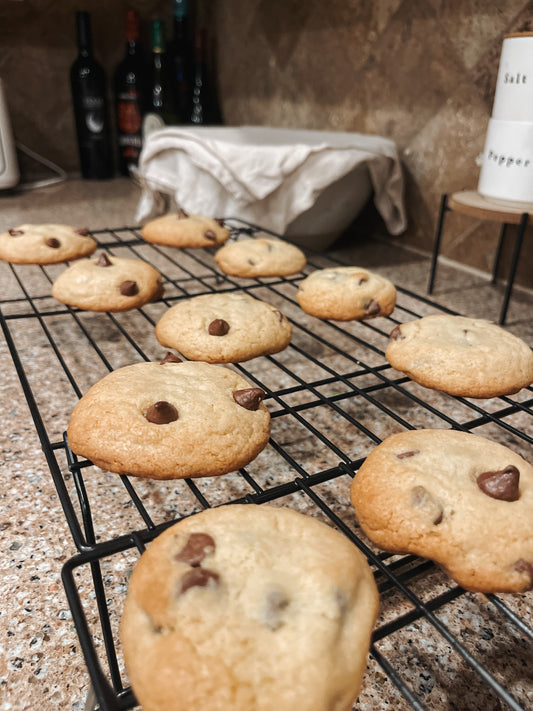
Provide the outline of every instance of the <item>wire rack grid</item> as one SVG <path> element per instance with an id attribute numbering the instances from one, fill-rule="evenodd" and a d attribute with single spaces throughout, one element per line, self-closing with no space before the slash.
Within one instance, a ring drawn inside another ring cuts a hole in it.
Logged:
<path id="1" fill-rule="evenodd" d="M 136 704 L 122 660 L 118 627 L 129 575 L 143 549 L 168 525 L 205 508 L 236 502 L 288 506 L 321 519 L 342 531 L 367 557 L 376 577 L 381 600 L 381 613 L 373 635 L 369 664 L 357 708 L 440 709 L 508 708 L 525 711 L 533 699 L 533 683 L 526 670 L 531 657 L 530 596 L 484 595 L 470 593 L 455 585 L 433 562 L 412 556 L 392 556 L 377 550 L 359 528 L 349 502 L 349 485 L 368 453 L 388 435 L 407 429 L 450 428 L 476 433 L 504 443 L 527 458 L 532 455 L 533 389 L 527 388 L 515 395 L 483 401 L 453 397 L 420 387 L 390 367 L 383 354 L 393 326 L 430 313 L 454 312 L 406 289 L 398 288 L 398 303 L 391 317 L 361 322 L 325 322 L 304 314 L 296 301 L 297 284 L 312 270 L 341 263 L 326 255 L 307 251 L 308 261 L 303 273 L 286 278 L 239 279 L 221 273 L 213 258 L 214 250 L 178 250 L 146 244 L 135 227 L 92 232 L 101 249 L 113 255 L 140 258 L 153 264 L 162 273 L 166 291 L 161 299 L 133 312 L 96 314 L 60 305 L 50 295 L 50 285 L 62 267 L 11 267 L 0 311 L 0 320 L 77 552 L 63 567 L 63 581 L 98 706 L 105 711 L 134 708 Z M 223 477 L 157 482 L 102 472 L 88 461 L 78 459 L 69 448 L 65 432 L 72 406 L 90 386 L 110 371 L 132 362 L 160 360 L 164 352 L 154 337 L 154 327 L 162 313 L 179 299 L 198 294 L 242 290 L 276 305 L 292 321 L 293 337 L 290 346 L 280 353 L 231 366 L 266 392 L 272 427 L 269 446 L 246 468 Z M 274 234 L 237 219 L 228 218 L 234 240 Z M 57 396 L 53 397 L 44 371 L 53 374 Z M 43 367 L 33 368 L 36 348 Z M 498 661 L 502 653 L 508 656 L 504 668 Z"/>

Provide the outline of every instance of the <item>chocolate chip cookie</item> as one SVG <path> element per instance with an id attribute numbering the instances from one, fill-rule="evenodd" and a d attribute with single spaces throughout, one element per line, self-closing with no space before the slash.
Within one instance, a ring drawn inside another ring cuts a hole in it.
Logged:
<path id="1" fill-rule="evenodd" d="M 160 362 L 138 363 L 115 370 L 91 387 L 74 408 L 67 431 L 69 445 L 73 452 L 90 460 L 98 466 L 109 471 L 156 479 L 215 476 L 239 469 L 255 458 L 268 442 L 270 431 L 270 413 L 262 401 L 266 394 L 259 388 L 252 387 L 237 373 L 221 366 L 197 362 L 183 362 L 170 354 Z"/>
<path id="2" fill-rule="evenodd" d="M 182 248 L 194 248 L 215 247 L 226 242 L 230 235 L 230 231 L 225 226 L 223 221 L 201 215 L 189 214 L 182 209 L 175 213 L 165 215 L 150 221 L 142 228 L 142 236 L 147 242 Z"/>
<path id="3" fill-rule="evenodd" d="M 355 476 L 351 490 L 351 500 L 361 527 L 370 539 L 383 549 L 395 553 L 412 553 L 432 559 L 439 563 L 457 583 L 469 590 L 485 592 L 522 592 L 533 588 L 533 466 L 507 447 L 474 434 L 450 430 L 419 430 L 392 435 L 371 452 Z"/>
<path id="4" fill-rule="evenodd" d="M 200 360 L 212 363 L 233 363 L 246 361 L 261 355 L 272 354 L 283 350 L 291 340 L 292 328 L 286 317 L 276 307 L 242 292 L 199 295 L 179 302 L 167 310 L 156 325 L 156 336 L 160 343 L 166 347 L 178 349 L 187 359 Z"/>
<path id="5" fill-rule="evenodd" d="M 533 353 L 526 343 L 506 330 L 486 320 L 450 315 L 437 314 L 428 316 L 396 326 L 392 331 L 385 355 L 390 364 L 396 369 L 405 373 L 414 381 L 426 387 L 446 392 L 453 395 L 477 398 L 486 398 L 515 393 L 533 383 Z"/>
<path id="6" fill-rule="evenodd" d="M 93 253 L 97 247 L 96 241 L 90 236 L 87 228 L 78 229 L 64 224 L 23 224 L 0 234 L 0 259 L 15 264 L 54 264 L 87 256 Z"/>
<path id="7" fill-rule="evenodd" d="M 52 294 L 58 301 L 84 310 L 97 311 L 122 311 L 138 308 L 162 295 L 161 275 L 153 266 L 140 260 L 114 257 L 102 252 L 97 259 L 85 259 L 77 261 L 58 276 L 52 285 Z"/>
<path id="8" fill-rule="evenodd" d="M 216 252 L 215 259 L 222 271 L 229 275 L 243 277 L 259 277 L 286 276 L 300 272 L 306 264 L 306 256 L 299 248 L 286 241 L 274 238 L 251 238 L 237 241 L 226 245 Z"/>
<path id="9" fill-rule="evenodd" d="M 326 268 L 313 272 L 300 283 L 297 295 L 298 303 L 305 312 L 318 318 L 345 321 L 370 319 L 379 316 L 388 316 L 394 309 L 396 302 L 396 289 L 390 281 L 380 275 L 356 266 Z"/>
<path id="10" fill-rule="evenodd" d="M 346 537 L 326 524 L 290 509 L 250 504 L 235 504 L 207 510 L 179 522 L 157 537 L 143 554 L 132 575 L 119 631 L 127 670 L 137 699 L 146 711 L 319 711 L 349 711 L 358 695 L 366 663 L 371 631 L 378 611 L 378 595 L 372 574 L 364 557 Z"/>

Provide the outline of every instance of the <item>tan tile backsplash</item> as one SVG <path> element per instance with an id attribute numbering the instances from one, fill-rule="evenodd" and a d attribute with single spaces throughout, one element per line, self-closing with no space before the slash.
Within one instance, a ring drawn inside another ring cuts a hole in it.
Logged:
<path id="1" fill-rule="evenodd" d="M 396 142 L 404 163 L 409 227 L 399 239 L 428 252 L 432 247 L 441 193 L 476 188 L 480 171 L 475 159 L 482 151 L 491 110 L 502 42 L 506 32 L 533 30 L 533 1 L 510 0 L 494 3 L 477 0 L 455 2 L 436 0 L 310 0 L 205 0 L 198 10 L 207 16 L 218 39 L 218 74 L 222 106 L 227 124 L 252 124 L 361 132 L 386 136 Z M 91 10 L 96 55 L 110 75 L 123 54 L 123 14 L 126 2 L 95 0 L 89 2 L 30 0 L 4 0 L 0 5 L 0 75 L 5 83 L 16 139 L 73 173 L 79 171 L 69 87 L 68 70 L 76 54 L 74 18 L 75 9 Z M 449 218 L 443 240 L 443 255 L 484 271 L 491 271 L 499 226 L 453 215 Z M 171 22 L 171 0 L 133 0 L 129 4 L 139 10 L 146 27 L 150 18 L 160 16 Z M 533 288 L 533 241 L 528 231 L 519 268 L 518 282 Z M 513 231 L 509 231 L 503 274 L 507 271 L 513 244 Z M 23 167 L 28 173 L 36 169 L 25 161 Z M 373 229 L 383 229 L 377 217 Z"/>

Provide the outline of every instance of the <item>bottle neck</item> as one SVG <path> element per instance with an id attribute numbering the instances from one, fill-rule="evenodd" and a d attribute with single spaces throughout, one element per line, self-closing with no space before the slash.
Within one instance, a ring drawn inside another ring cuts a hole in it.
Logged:
<path id="1" fill-rule="evenodd" d="M 76 14 L 76 19 L 77 41 L 79 54 L 84 57 L 92 56 L 92 36 L 90 18 L 89 12 L 79 11 Z"/>

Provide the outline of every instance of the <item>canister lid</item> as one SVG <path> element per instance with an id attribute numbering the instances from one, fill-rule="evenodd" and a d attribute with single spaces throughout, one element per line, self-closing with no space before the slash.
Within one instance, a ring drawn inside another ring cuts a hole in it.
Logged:
<path id="1" fill-rule="evenodd" d="M 511 38 L 522 38 L 533 37 L 533 32 L 514 32 L 516 33 L 511 33 L 504 35 L 504 39 Z"/>

